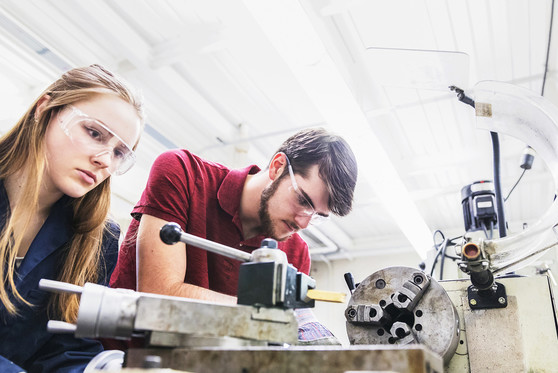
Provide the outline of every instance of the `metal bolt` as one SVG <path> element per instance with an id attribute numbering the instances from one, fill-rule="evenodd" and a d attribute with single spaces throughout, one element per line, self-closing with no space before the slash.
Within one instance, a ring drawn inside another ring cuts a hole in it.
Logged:
<path id="1" fill-rule="evenodd" d="M 265 248 L 276 249 L 278 248 L 278 244 L 276 240 L 270 238 L 266 238 L 262 240 L 261 244 L 261 248 Z"/>
<path id="2" fill-rule="evenodd" d="M 477 303 L 478 302 L 474 299 L 471 299 L 470 302 L 471 305 L 475 306 Z"/>
<path id="3" fill-rule="evenodd" d="M 423 280 L 422 276 L 418 275 L 414 277 L 414 281 L 416 284 L 420 284 L 424 281 Z"/>
<path id="4" fill-rule="evenodd" d="M 381 289 L 385 288 L 386 284 L 386 282 L 382 279 L 378 279 L 375 284 L 376 288 Z"/>
<path id="5" fill-rule="evenodd" d="M 504 297 L 500 297 L 499 296 L 498 301 L 500 304 L 505 304 L 506 301 Z"/>

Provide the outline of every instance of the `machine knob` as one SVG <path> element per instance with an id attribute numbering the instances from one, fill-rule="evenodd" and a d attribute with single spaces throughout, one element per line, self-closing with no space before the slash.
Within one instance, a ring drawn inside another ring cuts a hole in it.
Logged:
<path id="1" fill-rule="evenodd" d="M 168 223 L 163 226 L 160 231 L 160 237 L 163 242 L 170 245 L 177 243 L 180 239 L 182 231 L 179 224 L 172 222 L 173 223 Z"/>
<path id="2" fill-rule="evenodd" d="M 356 287 L 354 282 L 354 278 L 352 274 L 353 273 L 348 272 L 344 274 L 344 278 L 346 283 L 348 287 L 350 292 L 353 293 Z"/>
<path id="3" fill-rule="evenodd" d="M 269 238 L 265 238 L 267 239 L 263 239 L 261 243 L 261 248 L 277 249 L 278 248 L 278 244 L 276 240 Z"/>

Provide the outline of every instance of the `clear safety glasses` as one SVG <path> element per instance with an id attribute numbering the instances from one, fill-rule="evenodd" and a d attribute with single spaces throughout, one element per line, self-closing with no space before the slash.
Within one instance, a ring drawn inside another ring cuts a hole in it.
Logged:
<path id="1" fill-rule="evenodd" d="M 286 159 L 292 185 L 288 188 L 296 194 L 297 208 L 297 215 L 305 217 L 310 217 L 309 224 L 314 225 L 318 225 L 328 220 L 329 216 L 318 213 L 314 208 L 312 203 L 307 199 L 299 188 L 294 175 L 294 172 L 289 159 L 285 154 Z"/>
<path id="2" fill-rule="evenodd" d="M 106 155 L 110 157 L 108 169 L 112 175 L 121 175 L 128 171 L 135 163 L 136 159 L 134 151 L 116 134 L 99 121 L 90 117 L 72 105 L 67 105 L 59 116 L 59 124 L 63 131 L 72 141 L 76 145 L 83 147 L 84 150 L 90 151 L 97 157 Z"/>

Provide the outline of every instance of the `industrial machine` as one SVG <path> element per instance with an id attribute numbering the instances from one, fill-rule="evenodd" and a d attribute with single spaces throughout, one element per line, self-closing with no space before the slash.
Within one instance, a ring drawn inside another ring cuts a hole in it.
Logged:
<path id="1" fill-rule="evenodd" d="M 492 225 L 504 219 L 496 214 L 497 202 L 491 182 L 477 182 L 462 189 L 462 196 L 466 231 L 463 241 L 455 246 L 459 269 L 468 276 L 464 279 L 438 282 L 418 269 L 399 267 L 387 268 L 376 272 L 365 279 L 355 288 L 345 313 L 349 339 L 352 344 L 385 344 L 398 346 L 419 343 L 425 345 L 444 358 L 446 372 L 558 372 L 558 327 L 552 287 L 547 276 L 523 277 L 505 274 L 523 267 L 534 261 L 550 248 L 556 247 L 558 239 L 554 233 L 558 219 L 558 201 L 554 202 L 544 216 L 535 224 L 526 230 L 507 236 L 500 231 L 499 238 L 492 239 Z M 531 146 L 546 163 L 558 187 L 558 110 L 543 98 L 525 89 L 498 82 L 479 82 L 474 89 L 475 101 L 462 97 L 473 104 L 480 128 L 517 137 Z M 474 234 L 480 230 L 486 234 Z"/>
<path id="2" fill-rule="evenodd" d="M 558 332 L 552 291 L 546 276 L 526 277 L 507 277 L 497 278 L 493 286 L 483 292 L 468 279 L 437 282 L 420 270 L 406 267 L 390 267 L 378 271 L 366 278 L 356 287 L 345 312 L 350 343 L 356 345 L 380 344 L 398 346 L 422 344 L 439 355 L 444 359 L 445 372 L 455 373 L 469 372 L 556 372 L 558 359 Z"/>
<path id="3" fill-rule="evenodd" d="M 71 333 L 80 338 L 110 338 L 129 339 L 135 336 L 145 336 L 144 348 L 129 349 L 126 353 L 124 365 L 128 368 L 171 368 L 182 371 L 203 372 L 341 372 L 348 370 L 369 370 L 376 369 L 422 373 L 443 371 L 442 359 L 427 348 L 418 344 L 395 348 L 380 346 L 356 346 L 348 348 L 337 346 L 297 346 L 298 326 L 294 308 L 314 307 L 314 298 L 327 299 L 327 293 L 314 291 L 315 281 L 287 263 L 286 255 L 278 249 L 275 240 L 264 239 L 261 247 L 250 254 L 182 232 L 177 224 L 170 223 L 161 228 L 161 239 L 168 244 L 180 241 L 245 262 L 240 266 L 237 305 L 227 305 L 111 288 L 89 283 L 82 287 L 44 279 L 39 284 L 41 289 L 56 292 L 71 292 L 81 294 L 77 323 L 73 324 L 51 320 L 48 325 L 49 331 L 57 333 Z M 123 358 L 109 351 L 104 362 L 101 355 L 94 363 L 96 368 L 110 366 L 115 358 Z"/>
<path id="4" fill-rule="evenodd" d="M 82 293 L 77 325 L 51 321 L 48 328 L 54 332 L 70 332 L 79 337 L 129 338 L 135 335 L 146 336 L 145 347 L 126 351 L 125 367 L 157 367 L 196 372 L 312 372 L 383 371 L 404 372 L 558 372 L 558 332 L 552 288 L 546 276 L 520 277 L 505 274 L 527 265 L 558 244 L 554 229 L 558 221 L 558 201 L 555 201 L 540 221 L 520 233 L 490 239 L 481 235 L 469 235 L 457 246 L 458 266 L 467 275 L 464 279 L 438 282 L 421 270 L 407 267 L 392 267 L 379 270 L 351 287 L 352 294 L 344 314 L 351 346 L 297 346 L 296 308 L 313 307 L 315 282 L 288 264 L 284 255 L 271 241 L 265 241 L 261 248 L 250 254 L 182 233 L 177 226 L 169 225 L 162 230 L 162 239 L 169 244 L 178 240 L 242 261 L 237 305 L 225 305 L 103 287 L 91 284 L 82 287 L 43 280 L 40 285 L 42 289 Z M 546 163 L 558 187 L 558 109 L 538 95 L 511 85 L 497 82 L 481 82 L 474 87 L 475 108 L 478 127 L 514 136 L 529 144 Z M 484 211 L 480 220 L 469 220 L 470 226 L 478 227 L 496 222 L 492 214 L 494 203 L 486 188 L 482 194 L 466 191 L 464 197 L 479 210 L 488 206 L 478 196 L 489 195 L 492 211 Z"/>

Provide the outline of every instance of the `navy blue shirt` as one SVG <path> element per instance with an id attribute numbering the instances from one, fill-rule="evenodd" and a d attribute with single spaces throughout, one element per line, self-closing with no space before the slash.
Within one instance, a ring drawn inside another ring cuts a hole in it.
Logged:
<path id="1" fill-rule="evenodd" d="M 73 234 L 72 221 L 73 211 L 70 197 L 64 196 L 52 208 L 50 214 L 30 246 L 28 251 L 16 272 L 15 281 L 17 289 L 21 296 L 35 306 L 31 307 L 17 303 L 19 314 L 14 316 L 8 313 L 2 303 L 0 303 L 0 372 L 20 372 L 24 369 L 30 372 L 82 372 L 89 361 L 97 354 L 103 350 L 101 345 L 98 341 L 76 338 L 72 335 L 47 333 L 46 326 L 48 320 L 47 307 L 50 293 L 38 289 L 38 283 L 41 278 L 56 280 L 63 265 L 67 245 Z M 119 227 L 112 222 L 104 234 L 98 284 L 107 285 L 117 260 Z M 2 181 L 0 179 L 0 229 L 4 227 L 9 211 L 9 201 Z"/>

